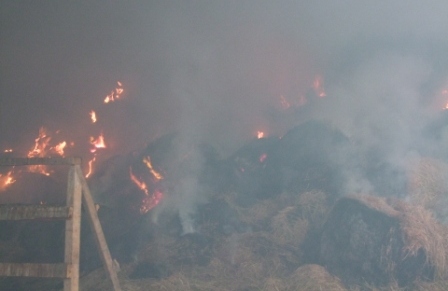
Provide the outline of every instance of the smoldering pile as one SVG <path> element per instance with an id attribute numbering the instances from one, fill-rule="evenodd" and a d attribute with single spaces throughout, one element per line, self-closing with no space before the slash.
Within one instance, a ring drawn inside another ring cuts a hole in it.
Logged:
<path id="1" fill-rule="evenodd" d="M 393 198 L 380 192 L 352 195 L 347 188 L 349 172 L 355 172 L 371 183 L 373 189 L 385 189 L 384 180 L 369 175 L 387 167 L 387 162 L 379 160 L 369 163 L 357 156 L 356 145 L 339 130 L 321 122 L 312 121 L 297 126 L 281 138 L 274 137 L 254 139 L 227 158 L 221 158 L 212 146 L 186 139 L 180 134 L 171 134 L 160 138 L 141 151 L 133 152 L 126 156 L 117 156 L 105 162 L 90 179 L 89 183 L 100 206 L 98 212 L 112 255 L 121 265 L 119 276 L 124 290 L 360 290 L 411 288 L 425 290 L 443 290 L 448 286 L 446 264 L 448 247 L 446 226 L 441 223 L 444 219 L 445 194 L 448 190 L 443 177 L 447 173 L 443 159 L 425 158 L 407 173 L 409 178 L 406 184 L 409 201 L 400 198 L 403 192 Z M 110 286 L 102 269 L 88 225 L 84 223 L 82 237 L 81 290 L 109 290 Z M 2 240 L 2 250 L 12 242 Z M 18 237 L 14 243 L 21 247 L 21 241 Z M 58 290 L 56 287 L 46 286 L 47 290 Z"/>

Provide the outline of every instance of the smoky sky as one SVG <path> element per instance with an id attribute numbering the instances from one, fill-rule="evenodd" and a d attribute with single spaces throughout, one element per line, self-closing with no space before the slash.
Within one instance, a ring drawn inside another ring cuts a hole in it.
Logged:
<path id="1" fill-rule="evenodd" d="M 41 126 L 73 138 L 79 143 L 82 137 L 92 135 L 102 130 L 116 152 L 132 150 L 161 135 L 173 131 L 181 131 L 210 142 L 224 151 L 234 150 L 258 130 L 281 133 L 302 119 L 299 112 L 281 114 L 280 95 L 292 103 L 310 90 L 316 75 L 323 76 L 327 100 L 318 106 L 309 109 L 308 116 L 327 120 L 339 127 L 348 135 L 357 137 L 361 144 L 376 145 L 386 140 L 391 159 L 398 157 L 403 149 L 416 142 L 413 129 L 424 124 L 430 115 L 446 101 L 440 93 L 447 84 L 448 46 L 447 1 L 285 1 L 193 1 L 2 1 L 0 5 L 0 54 L 1 68 L 0 83 L 1 109 L 0 140 L 3 147 L 29 147 Z M 116 85 L 117 80 L 122 82 L 125 92 L 123 100 L 106 106 L 101 101 Z M 89 125 L 89 110 L 97 110 L 101 121 L 94 129 Z"/>

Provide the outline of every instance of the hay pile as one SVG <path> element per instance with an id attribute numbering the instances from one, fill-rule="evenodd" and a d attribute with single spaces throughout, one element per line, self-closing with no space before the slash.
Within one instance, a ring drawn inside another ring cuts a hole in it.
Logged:
<path id="1" fill-rule="evenodd" d="M 361 205 L 376 215 L 383 215 L 391 228 L 377 234 L 383 233 L 385 237 L 376 241 L 382 244 L 377 253 L 372 253 L 380 268 L 391 277 L 380 284 L 360 278 L 356 281 L 346 280 L 344 271 L 339 273 L 333 267 L 326 269 L 322 265 L 310 264 L 303 259 L 303 244 L 310 232 L 328 227 L 328 222 L 335 219 L 334 212 L 338 209 L 337 203 L 332 209 L 324 192 L 310 191 L 296 197 L 284 194 L 275 200 L 263 200 L 247 208 L 236 206 L 239 218 L 249 225 L 253 230 L 241 233 L 223 234 L 212 234 L 218 238 L 203 245 L 200 239 L 192 237 L 179 239 L 169 235 L 161 235 L 146 245 L 138 255 L 138 261 L 121 266 L 119 275 L 123 290 L 137 291 L 142 290 L 224 290 L 385 290 L 396 291 L 411 288 L 418 290 L 446 290 L 447 256 L 446 229 L 433 218 L 432 214 L 423 208 L 401 201 L 368 196 L 354 196 L 339 200 L 351 201 L 352 205 Z M 81 290 L 98 291 L 110 290 L 111 286 L 101 268 L 81 278 Z M 153 272 L 139 277 L 134 275 L 140 266 Z M 355 233 L 360 242 L 364 242 L 359 233 Z M 198 258 L 208 257 L 202 264 Z M 366 240 L 372 239 L 367 235 Z"/>
<path id="2" fill-rule="evenodd" d="M 161 234 L 144 246 L 137 256 L 139 261 L 122 266 L 119 276 L 124 290 L 237 290 L 298 290 L 302 284 L 300 278 L 306 275 L 308 268 L 296 270 L 299 266 L 303 265 L 301 245 L 311 227 L 322 225 L 329 211 L 326 194 L 318 191 L 305 192 L 300 196 L 292 196 L 285 193 L 276 199 L 261 200 L 249 207 L 241 207 L 229 200 L 229 205 L 236 210 L 241 221 L 251 227 L 249 231 L 227 235 L 213 232 L 214 240 L 198 247 L 198 240 L 192 239 L 188 246 L 179 242 L 179 238 L 165 234 Z M 98 291 L 109 290 L 110 286 L 101 268 L 81 278 L 81 290 Z M 313 280 L 324 281 L 331 277 L 322 270 L 316 272 L 316 266 L 312 268 Z M 153 273 L 135 277 L 136 270 L 145 265 L 146 270 L 152 269 Z M 202 256 L 208 256 L 207 262 L 201 265 L 197 259 Z M 159 277 L 153 275 L 159 271 L 164 267 L 167 272 Z M 185 260 L 187 249 L 190 253 L 191 261 Z M 191 254 L 191 249 L 200 249 L 201 253 Z M 208 230 L 213 221 L 201 229 Z M 209 250 L 206 254 L 202 253 L 205 248 Z M 332 286 L 325 283 L 320 286 Z M 318 275 L 322 271 L 325 275 Z M 186 241 L 182 236 L 181 240 Z"/>
<path id="3" fill-rule="evenodd" d="M 445 223 L 448 221 L 448 165 L 442 161 L 430 158 L 422 158 L 417 164 L 409 173 L 408 193 L 414 204 L 419 205 L 429 210 L 435 214 L 437 218 Z"/>

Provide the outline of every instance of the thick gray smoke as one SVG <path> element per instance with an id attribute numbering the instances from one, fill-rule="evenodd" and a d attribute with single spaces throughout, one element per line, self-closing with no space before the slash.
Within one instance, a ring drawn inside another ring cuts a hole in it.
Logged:
<path id="1" fill-rule="evenodd" d="M 103 97 L 121 80 L 126 93 L 123 102 L 102 111 L 105 138 L 113 141 L 113 152 L 128 152 L 165 133 L 177 130 L 188 136 L 211 142 L 226 155 L 240 146 L 258 130 L 281 134 L 301 120 L 303 116 L 326 120 L 340 128 L 366 152 L 379 145 L 384 157 L 395 165 L 403 167 L 414 158 L 413 149 L 422 143 L 417 132 L 447 101 L 441 92 L 447 83 L 448 5 L 446 1 L 354 1 L 272 1 L 131 1 L 119 2 L 1 1 L 0 51 L 1 147 L 20 147 L 32 141 L 40 125 L 61 131 L 68 136 L 84 136 L 89 111 L 100 106 Z M 281 113 L 280 96 L 294 104 L 309 91 L 316 74 L 324 77 L 327 100 L 306 112 Z M 351 175 L 351 188 L 369 191 L 369 184 Z"/>

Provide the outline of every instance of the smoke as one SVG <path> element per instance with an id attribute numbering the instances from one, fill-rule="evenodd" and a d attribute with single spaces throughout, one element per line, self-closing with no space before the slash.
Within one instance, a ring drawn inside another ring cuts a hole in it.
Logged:
<path id="1" fill-rule="evenodd" d="M 210 142 L 226 155 L 240 146 L 258 130 L 280 135 L 305 117 L 326 120 L 340 128 L 352 139 L 364 156 L 377 149 L 382 160 L 400 169 L 406 168 L 418 154 L 415 149 L 429 146 L 422 140 L 421 131 L 446 101 L 439 95 L 448 79 L 448 40 L 445 36 L 448 30 L 447 1 L 409 1 L 397 0 L 380 2 L 347 0 L 334 2 L 323 1 L 134 1 L 106 3 L 45 1 L 5 1 L 1 2 L 0 82 L 1 114 L 0 145 L 5 148 L 21 146 L 32 141 L 40 125 L 63 130 L 68 135 L 81 136 L 85 130 L 80 119 L 86 118 L 92 107 L 97 106 L 119 80 L 124 84 L 125 98 L 122 103 L 103 111 L 105 137 L 113 140 L 115 152 L 126 152 L 139 147 L 163 134 L 177 130 L 187 139 Z M 293 103 L 310 90 L 314 77 L 319 74 L 325 79 L 326 101 L 303 112 L 284 113 L 292 116 L 272 118 L 272 111 L 277 112 L 281 96 Z M 189 178 L 178 187 L 189 188 L 174 205 L 189 205 L 180 216 L 190 216 L 196 204 L 195 193 L 201 193 L 194 178 Z M 351 191 L 371 191 L 372 186 L 357 174 L 355 163 L 347 162 L 345 169 Z"/>

